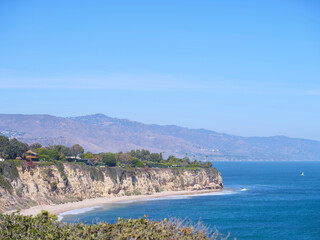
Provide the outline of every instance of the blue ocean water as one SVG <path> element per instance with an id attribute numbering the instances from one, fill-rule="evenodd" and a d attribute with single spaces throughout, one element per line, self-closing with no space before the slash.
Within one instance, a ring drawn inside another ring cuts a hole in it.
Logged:
<path id="1" fill-rule="evenodd" d="M 230 239 L 236 236 L 238 240 L 247 239 L 290 239 L 309 240 L 320 239 L 320 162 L 217 162 L 213 164 L 221 171 L 225 188 L 234 188 L 235 191 L 225 191 L 221 193 L 192 196 L 178 196 L 165 198 L 157 200 L 149 200 L 115 204 L 110 207 L 99 207 L 86 212 L 73 211 L 77 215 L 64 215 L 63 222 L 83 221 L 89 224 L 98 221 L 116 222 L 118 217 L 129 218 L 138 218 L 148 214 L 149 218 L 160 219 L 174 217 L 187 218 L 196 222 L 200 219 L 214 229 L 215 227 L 222 233 L 231 233 Z M 301 176 L 302 171 L 305 175 Z"/>

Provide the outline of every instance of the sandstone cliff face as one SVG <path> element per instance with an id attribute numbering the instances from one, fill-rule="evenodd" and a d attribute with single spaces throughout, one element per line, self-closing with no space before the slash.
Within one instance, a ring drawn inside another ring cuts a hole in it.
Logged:
<path id="1" fill-rule="evenodd" d="M 4 211 L 13 209 L 24 208 L 40 204 L 46 204 L 59 203 L 82 200 L 83 199 L 99 197 L 147 194 L 163 191 L 215 189 L 222 189 L 223 185 L 220 172 L 214 168 L 210 169 L 187 170 L 171 169 L 158 169 L 160 168 L 127 170 L 128 169 L 102 167 L 103 168 L 65 164 L 58 165 L 26 167 L 21 166 L 17 166 L 18 176 L 11 181 L 11 193 L 0 186 L 0 210 Z"/>

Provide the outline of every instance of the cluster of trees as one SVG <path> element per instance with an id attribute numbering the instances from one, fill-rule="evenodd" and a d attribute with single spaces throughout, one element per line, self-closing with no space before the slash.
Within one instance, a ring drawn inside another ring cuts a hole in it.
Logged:
<path id="1" fill-rule="evenodd" d="M 141 150 L 132 150 L 126 153 L 121 152 L 117 153 L 110 153 L 112 152 L 105 153 L 93 154 L 89 152 L 81 154 L 79 157 L 89 159 L 96 164 L 101 165 L 105 165 L 113 167 L 114 166 L 119 166 L 126 167 L 124 166 L 137 167 L 145 167 L 143 166 L 150 167 L 212 167 L 212 162 L 207 162 L 203 163 L 200 161 L 195 160 L 191 161 L 188 157 L 180 158 L 170 155 L 167 159 L 163 159 L 162 153 L 152 153 L 148 150 L 143 149 Z"/>
<path id="2" fill-rule="evenodd" d="M 14 159 L 17 157 L 24 157 L 25 152 L 29 149 L 29 148 L 28 144 L 24 143 L 21 142 L 14 138 L 10 140 L 9 139 L 8 137 L 0 135 L 0 156 L 1 158 L 10 159 Z"/>
<path id="3" fill-rule="evenodd" d="M 144 167 L 146 164 L 143 163 L 139 158 L 133 157 L 130 154 L 121 152 L 117 153 L 113 153 L 109 152 L 105 153 L 93 154 L 91 152 L 87 152 L 87 153 L 80 154 L 81 159 L 82 158 L 89 159 L 94 163 L 100 165 L 106 165 L 112 167 L 116 166 L 120 166 L 125 167 L 125 166 L 136 167 Z"/>
<path id="4" fill-rule="evenodd" d="M 200 167 L 212 167 L 212 163 L 208 161 L 207 161 L 204 163 L 202 163 L 202 161 L 194 159 L 192 162 L 189 157 L 185 156 L 187 157 L 182 158 L 178 158 L 172 155 L 170 155 L 166 161 L 167 163 L 171 164 L 180 165 L 178 166 Z"/>
<path id="5" fill-rule="evenodd" d="M 84 148 L 78 144 L 73 145 L 72 147 L 68 147 L 61 145 L 51 145 L 44 147 L 39 143 L 36 143 L 29 145 L 25 143 L 21 142 L 14 138 L 9 140 L 9 138 L 5 136 L 0 135 L 0 157 L 7 159 L 14 159 L 18 157 L 24 158 L 26 154 L 26 151 L 31 150 L 39 154 L 39 159 L 46 160 L 54 160 L 63 159 L 67 156 L 76 156 L 80 154 L 84 153 Z"/>
<path id="6" fill-rule="evenodd" d="M 207 161 L 208 162 L 203 163 L 200 161 L 195 160 L 191 161 L 187 156 L 183 158 L 178 158 L 172 155 L 170 155 L 167 159 L 163 159 L 162 153 L 150 153 L 149 150 L 141 149 L 143 150 L 131 150 L 128 154 L 133 157 L 135 157 L 142 161 L 146 165 L 150 167 L 168 167 L 172 166 L 181 167 L 212 167 L 212 163 Z"/>
<path id="7" fill-rule="evenodd" d="M 41 144 L 38 143 L 30 145 L 30 149 L 39 154 L 39 159 L 46 160 L 59 160 L 64 159 L 69 156 L 77 156 L 80 154 L 84 153 L 84 148 L 78 144 L 73 145 L 72 147 L 68 147 L 63 145 L 50 145 L 46 147 L 42 147 Z"/>
<path id="8" fill-rule="evenodd" d="M 29 145 L 21 142 L 16 139 L 10 139 L 4 136 L 0 136 L 0 157 L 7 159 L 14 159 L 18 157 L 24 158 L 26 151 L 30 149 L 38 154 L 40 160 L 50 161 L 51 160 L 64 160 L 71 156 L 79 156 L 84 159 L 89 159 L 94 165 L 106 165 L 112 167 L 116 166 L 129 167 L 202 167 L 212 167 L 212 162 L 207 162 L 203 163 L 200 161 L 195 160 L 191 161 L 187 156 L 183 158 L 178 158 L 172 155 L 170 155 L 167 159 L 163 159 L 162 153 L 150 153 L 150 151 L 145 149 L 139 150 L 132 150 L 126 153 L 122 152 L 116 153 L 110 153 L 112 152 L 94 154 L 90 152 L 84 152 L 84 148 L 78 144 L 73 145 L 71 148 L 63 145 L 51 145 L 44 147 L 40 144 L 36 143 Z"/>
<path id="9" fill-rule="evenodd" d="M 148 150 L 143 149 L 141 150 L 131 150 L 128 154 L 133 157 L 135 157 L 141 160 L 142 161 L 161 162 L 163 160 L 162 153 L 150 153 L 150 151 Z"/>

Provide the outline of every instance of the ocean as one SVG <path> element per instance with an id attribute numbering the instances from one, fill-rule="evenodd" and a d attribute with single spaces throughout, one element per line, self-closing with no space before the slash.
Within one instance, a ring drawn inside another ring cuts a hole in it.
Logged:
<path id="1" fill-rule="evenodd" d="M 62 221 L 67 222 L 83 221 L 88 224 L 104 221 L 112 223 L 116 221 L 118 217 L 127 218 L 135 218 L 142 217 L 146 214 L 152 219 L 159 219 L 174 217 L 191 220 L 196 223 L 200 219 L 203 223 L 224 234 L 230 233 L 229 240 L 235 237 L 239 240 L 246 239 L 254 240 L 261 239 L 286 239 L 313 240 L 320 239 L 320 162 L 215 162 L 214 166 L 221 172 L 225 188 L 231 188 L 235 191 L 227 190 L 217 193 L 187 196 L 172 196 L 159 199 L 153 199 L 121 203 L 105 206 L 75 210 L 63 215 Z M 303 171 L 304 176 L 300 175 Z"/>

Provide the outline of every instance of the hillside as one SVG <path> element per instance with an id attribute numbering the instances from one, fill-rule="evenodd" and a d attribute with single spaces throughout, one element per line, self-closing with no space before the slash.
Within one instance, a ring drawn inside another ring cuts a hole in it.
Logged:
<path id="1" fill-rule="evenodd" d="M 292 161 L 299 160 L 320 160 L 320 142 L 311 140 L 291 138 L 283 136 L 265 137 L 243 137 L 218 133 L 213 131 L 202 129 L 190 129 L 172 125 L 163 126 L 152 124 L 145 124 L 124 119 L 119 119 L 100 114 L 68 118 L 57 117 L 48 115 L 0 114 L 0 134 L 17 137 L 20 140 L 29 143 L 39 142 L 44 145 L 53 144 L 58 144 L 71 145 L 77 143 L 83 146 L 86 150 L 94 152 L 104 152 L 109 151 L 114 152 L 145 148 L 153 152 L 165 152 L 165 155 L 174 154 L 179 156 L 183 156 L 187 153 L 189 157 L 194 155 L 203 160 L 208 156 L 208 160 L 279 160 L 284 161 L 288 160 Z"/>

